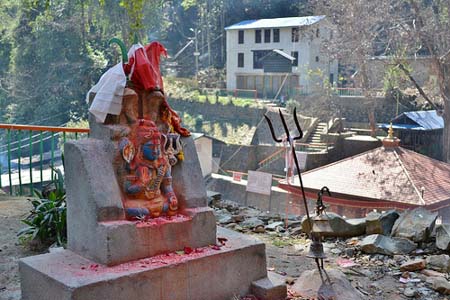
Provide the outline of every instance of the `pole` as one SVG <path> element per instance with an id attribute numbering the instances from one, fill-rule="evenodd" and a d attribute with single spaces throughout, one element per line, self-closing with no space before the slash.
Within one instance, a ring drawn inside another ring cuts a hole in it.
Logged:
<path id="1" fill-rule="evenodd" d="M 199 58 L 198 41 L 198 33 L 196 29 L 195 32 L 195 55 L 195 68 L 196 66 L 195 79 L 198 84 L 198 80 L 199 62 Z"/>

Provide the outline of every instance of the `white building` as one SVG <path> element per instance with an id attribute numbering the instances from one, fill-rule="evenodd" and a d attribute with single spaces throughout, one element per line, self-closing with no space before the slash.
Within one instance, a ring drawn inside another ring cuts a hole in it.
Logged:
<path id="1" fill-rule="evenodd" d="M 300 93 L 309 93 L 320 89 L 325 79 L 333 83 L 337 81 L 338 65 L 336 60 L 332 61 L 321 52 L 321 44 L 332 38 L 331 26 L 324 16 L 311 16 L 307 17 L 296 17 L 254 20 L 243 21 L 225 28 L 227 41 L 227 89 L 232 90 L 236 89 L 257 90 L 259 97 L 289 96 Z M 282 50 L 276 53 L 273 49 Z M 283 84 L 283 88 L 279 90 Z"/>

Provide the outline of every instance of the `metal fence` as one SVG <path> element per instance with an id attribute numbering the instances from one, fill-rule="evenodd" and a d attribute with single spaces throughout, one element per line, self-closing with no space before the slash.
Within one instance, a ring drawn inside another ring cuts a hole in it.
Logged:
<path id="1" fill-rule="evenodd" d="M 1 138 L 0 155 L 0 189 L 8 190 L 11 195 L 15 194 L 22 195 L 32 195 L 35 187 L 42 187 L 43 183 L 52 180 L 54 174 L 54 170 L 57 164 L 62 164 L 62 157 L 61 146 L 69 139 L 75 139 L 87 137 L 90 129 L 82 128 L 54 127 L 46 126 L 34 126 L 10 124 L 0 124 L 0 134 Z"/>
<path id="2" fill-rule="evenodd" d="M 228 90 L 230 89 L 210 88 L 204 88 L 200 90 L 203 94 L 207 94 L 212 96 L 223 97 L 229 97 L 240 98 L 256 100 L 258 96 L 257 90 L 240 89 L 236 89 Z"/>

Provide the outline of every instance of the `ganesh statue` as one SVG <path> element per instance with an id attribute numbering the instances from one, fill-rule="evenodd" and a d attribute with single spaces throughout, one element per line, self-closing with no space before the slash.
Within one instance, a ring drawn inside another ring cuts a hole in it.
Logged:
<path id="1" fill-rule="evenodd" d="M 178 208 L 178 201 L 172 187 L 171 167 L 169 155 L 163 152 L 161 145 L 165 145 L 167 141 L 165 136 L 161 134 L 153 121 L 142 119 L 132 129 L 129 137 L 123 137 L 119 143 L 119 149 L 125 164 L 125 168 L 128 172 L 123 181 L 123 190 L 128 199 L 124 203 L 128 217 L 140 217 L 145 216 L 158 217 L 162 214 L 166 214 L 170 216 L 175 214 Z M 172 163 L 177 162 L 172 160 Z"/>
<path id="2" fill-rule="evenodd" d="M 118 154 L 115 163 L 116 174 L 119 184 L 122 188 L 122 197 L 127 219 L 139 219 L 156 218 L 162 216 L 172 216 L 178 213 L 179 203 L 172 187 L 172 178 L 171 174 L 172 166 L 184 158 L 180 137 L 190 135 L 189 131 L 181 127 L 181 120 L 176 112 L 170 107 L 163 89 L 163 83 L 160 71 L 160 56 L 167 54 L 165 49 L 159 42 L 154 42 L 144 47 L 139 44 L 133 45 L 128 54 L 122 53 L 124 62 L 111 69 L 111 76 L 103 76 L 96 91 L 100 98 L 95 98 L 90 110 L 97 120 L 105 124 L 116 125 L 123 129 L 120 135 L 115 138 L 118 148 Z M 111 100 L 106 97 L 111 90 Z M 104 108 L 106 102 L 109 106 L 105 112 Z"/>

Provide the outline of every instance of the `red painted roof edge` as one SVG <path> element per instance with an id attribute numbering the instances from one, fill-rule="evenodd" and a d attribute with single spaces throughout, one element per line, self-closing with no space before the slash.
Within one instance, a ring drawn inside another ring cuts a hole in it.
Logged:
<path id="1" fill-rule="evenodd" d="M 435 203 L 428 205 L 417 205 L 398 202 L 395 201 L 383 200 L 372 198 L 363 198 L 356 196 L 344 194 L 336 193 L 332 193 L 332 197 L 323 195 L 323 201 L 327 203 L 349 207 L 362 208 L 378 209 L 378 208 L 401 209 L 401 210 L 408 209 L 412 209 L 418 207 L 424 207 L 430 210 L 435 211 L 450 206 L 450 199 L 445 200 Z M 279 187 L 283 189 L 293 193 L 301 197 L 301 190 L 299 186 L 288 185 L 284 184 L 279 184 Z M 316 189 L 305 188 L 305 193 L 307 198 L 313 199 L 317 199 L 317 193 L 320 191 Z"/>

